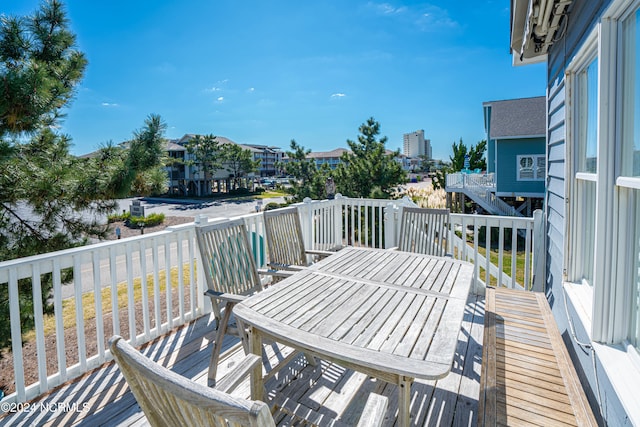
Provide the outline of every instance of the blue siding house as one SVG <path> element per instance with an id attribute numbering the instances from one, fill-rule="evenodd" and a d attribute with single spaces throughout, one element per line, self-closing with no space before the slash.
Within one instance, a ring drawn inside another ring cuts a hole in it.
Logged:
<path id="1" fill-rule="evenodd" d="M 543 198 L 545 190 L 545 171 L 546 157 L 545 153 L 546 137 L 546 96 L 487 102 L 483 103 L 485 129 L 487 133 L 487 173 L 495 173 L 495 194 L 499 197 Z"/>
<path id="2" fill-rule="evenodd" d="M 539 61 L 547 62 L 546 190 L 545 207 L 547 244 L 546 257 L 546 288 L 556 321 L 574 361 L 594 411 L 609 426 L 640 425 L 640 2 L 632 0 L 512 0 L 511 5 L 511 47 L 515 65 Z"/>
<path id="3" fill-rule="evenodd" d="M 537 97 L 483 102 L 484 123 L 487 136 L 487 170 L 482 173 L 465 170 L 455 173 L 447 174 L 446 187 L 449 207 L 453 205 L 454 198 L 459 201 L 455 204 L 464 209 L 465 198 L 469 198 L 479 208 L 493 215 L 514 216 L 531 216 L 533 211 L 542 207 L 545 192 L 546 140 L 546 96 Z"/>

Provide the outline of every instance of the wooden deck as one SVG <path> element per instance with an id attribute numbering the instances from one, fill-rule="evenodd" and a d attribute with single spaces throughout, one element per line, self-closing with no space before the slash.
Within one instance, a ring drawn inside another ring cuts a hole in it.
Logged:
<path id="1" fill-rule="evenodd" d="M 538 426 L 558 425 L 567 426 L 597 426 L 596 422 L 568 353 L 556 325 L 544 293 L 526 292 L 503 289 L 487 289 L 483 361 L 480 399 L 480 417 L 485 425 Z"/>
<path id="2" fill-rule="evenodd" d="M 0 418 L 0 424 L 8 426 L 19 425 L 77 425 L 142 426 L 148 424 L 118 369 L 112 362 L 32 402 L 23 410 Z M 484 297 L 470 296 L 467 304 L 451 373 L 439 381 L 416 380 L 411 389 L 411 425 L 458 426 L 476 425 L 480 378 L 484 315 Z M 266 383 L 267 392 L 278 390 L 303 405 L 355 425 L 354 415 L 364 404 L 368 392 L 374 391 L 390 398 L 385 425 L 392 426 L 396 423 L 398 394 L 395 386 L 324 361 L 313 367 L 306 365 L 303 358 L 299 357 L 282 369 Z M 145 346 L 142 352 L 154 360 L 195 381 L 206 384 L 208 362 L 211 352 L 211 340 L 213 336 L 213 319 L 205 316 Z M 222 376 L 245 354 L 236 338 L 227 336 L 218 370 L 218 377 Z M 290 352 L 274 344 L 266 348 L 264 356 L 267 370 Z M 249 384 L 237 390 L 239 394 L 249 395 Z"/>

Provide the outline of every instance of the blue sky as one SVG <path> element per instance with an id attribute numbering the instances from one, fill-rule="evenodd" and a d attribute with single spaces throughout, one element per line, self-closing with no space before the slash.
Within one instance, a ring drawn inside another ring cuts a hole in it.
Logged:
<path id="1" fill-rule="evenodd" d="M 509 51 L 509 0 L 479 1 L 384 2 L 331 0 L 320 1 L 146 0 L 111 0 L 107 2 L 68 0 L 64 3 L 80 48 L 89 60 L 84 79 L 62 125 L 62 131 L 72 136 L 75 154 L 88 153 L 110 139 L 116 143 L 130 138 L 150 113 L 160 114 L 168 126 L 166 137 L 178 138 L 188 132 L 224 136 L 236 142 L 275 145 L 287 150 L 291 139 L 317 152 L 346 146 L 346 139 L 356 140 L 359 126 L 372 116 L 381 124 L 381 136 L 388 136 L 388 149 L 402 148 L 402 135 L 422 128 L 432 144 L 434 158 L 449 159 L 452 143 L 462 138 L 468 146 L 486 138 L 482 114 L 482 101 L 545 95 L 545 64 L 512 67 Z M 37 0 L 13 0 L 0 5 L 0 14 L 28 15 L 40 6 Z"/>

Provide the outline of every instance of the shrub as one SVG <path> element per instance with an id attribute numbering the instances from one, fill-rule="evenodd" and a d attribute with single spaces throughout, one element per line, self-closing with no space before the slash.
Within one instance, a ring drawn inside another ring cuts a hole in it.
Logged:
<path id="1" fill-rule="evenodd" d="M 129 217 L 125 223 L 128 227 L 133 228 L 139 228 L 143 226 L 146 227 L 152 227 L 161 224 L 164 220 L 166 216 L 162 213 L 154 213 L 144 217 Z"/>
<path id="2" fill-rule="evenodd" d="M 131 216 L 129 212 L 124 211 L 122 214 L 114 214 L 108 215 L 108 222 L 110 223 L 114 222 L 121 221 L 125 222 L 129 220 Z"/>
<path id="3" fill-rule="evenodd" d="M 271 202 L 267 204 L 266 204 L 264 208 L 264 210 L 269 210 L 276 209 L 288 206 L 288 204 L 286 203 L 282 203 L 282 204 L 275 202 Z"/>

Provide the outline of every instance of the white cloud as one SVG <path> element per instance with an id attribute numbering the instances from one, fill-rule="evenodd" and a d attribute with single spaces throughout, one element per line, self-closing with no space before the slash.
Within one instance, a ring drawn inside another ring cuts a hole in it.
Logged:
<path id="1" fill-rule="evenodd" d="M 217 92 L 223 90 L 223 86 L 225 86 L 229 81 L 228 79 L 224 79 L 216 82 L 212 87 L 208 88 L 207 87 L 204 91 L 208 93 Z"/>
<path id="2" fill-rule="evenodd" d="M 110 107 L 112 108 L 119 107 L 119 104 L 115 103 L 103 102 L 100 104 L 104 107 Z"/>
<path id="3" fill-rule="evenodd" d="M 248 94 L 249 93 L 251 93 L 255 92 L 255 88 L 253 87 L 251 87 L 247 89 Z"/>
<path id="4" fill-rule="evenodd" d="M 224 97 L 221 96 L 217 98 L 217 102 L 221 102 L 220 103 L 224 101 Z"/>
<path id="5" fill-rule="evenodd" d="M 331 99 L 340 99 L 346 97 L 346 94 L 342 93 L 335 93 L 331 95 Z"/>
<path id="6" fill-rule="evenodd" d="M 447 10 L 432 4 L 426 4 L 419 7 L 413 7 L 409 8 L 405 6 L 397 7 L 390 3 L 382 3 L 370 2 L 366 5 L 377 14 L 399 20 L 404 23 L 411 23 L 421 31 L 436 31 L 449 28 L 457 28 L 460 24 L 451 18 Z"/>
<path id="7" fill-rule="evenodd" d="M 431 31 L 443 28 L 456 28 L 459 24 L 454 20 L 450 18 L 447 10 L 433 5 L 429 5 L 424 10 L 417 18 L 415 21 L 417 26 L 424 31 Z"/>
<path id="8" fill-rule="evenodd" d="M 388 3 L 381 3 L 369 2 L 368 5 L 374 9 L 377 13 L 385 15 L 390 15 L 399 14 L 403 13 L 407 11 L 407 7 L 396 7 Z"/>

